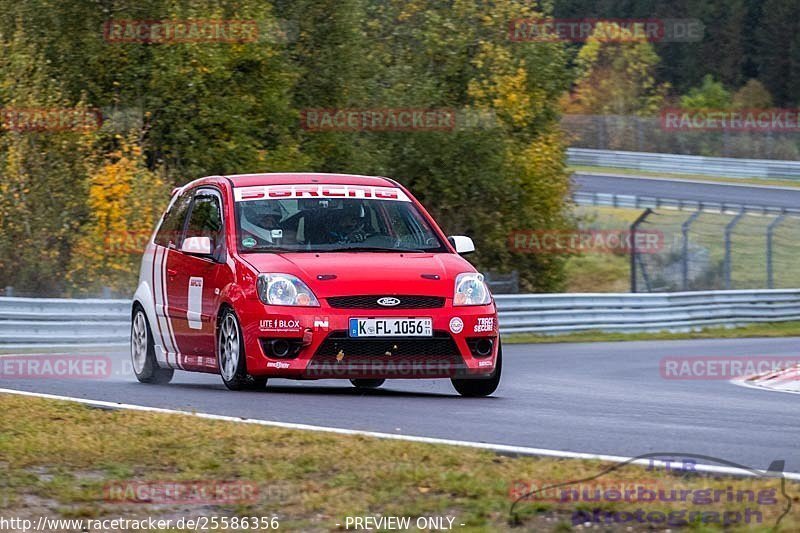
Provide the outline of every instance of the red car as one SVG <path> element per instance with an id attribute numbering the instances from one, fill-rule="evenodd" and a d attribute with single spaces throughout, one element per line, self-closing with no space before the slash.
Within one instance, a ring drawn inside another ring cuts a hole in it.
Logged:
<path id="1" fill-rule="evenodd" d="M 132 308 L 131 354 L 134 372 L 141 383 L 169 383 L 175 369 L 220 374 L 225 385 L 232 390 L 264 388 L 268 377 L 298 379 L 345 378 L 361 389 L 378 387 L 388 378 L 450 378 L 456 390 L 464 396 L 486 396 L 496 391 L 501 373 L 501 350 L 495 304 L 483 277 L 461 255 L 475 250 L 470 237 L 447 237 L 405 187 L 389 178 L 331 174 L 294 173 L 205 177 L 175 190 L 169 206 L 146 248 Z"/>

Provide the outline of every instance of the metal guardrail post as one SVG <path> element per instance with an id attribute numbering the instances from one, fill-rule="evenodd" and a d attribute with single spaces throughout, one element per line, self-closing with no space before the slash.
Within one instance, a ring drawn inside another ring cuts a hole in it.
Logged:
<path id="1" fill-rule="evenodd" d="M 742 209 L 726 226 L 724 232 L 725 255 L 724 262 L 725 286 L 726 291 L 731 289 L 731 266 L 732 261 L 731 244 L 731 234 L 740 220 L 744 216 L 745 212 Z"/>
<path id="2" fill-rule="evenodd" d="M 784 212 L 768 225 L 766 237 L 766 255 L 767 277 L 767 286 L 770 290 L 774 288 L 773 254 L 773 239 L 774 231 L 781 222 L 786 218 L 786 214 Z"/>
<path id="3" fill-rule="evenodd" d="M 683 240 L 682 244 L 683 248 L 682 253 L 682 287 L 684 291 L 688 290 L 689 266 L 689 233 L 692 223 L 700 216 L 701 212 L 698 210 L 691 215 L 682 225 L 682 236 Z"/>
<path id="4" fill-rule="evenodd" d="M 640 224 L 642 224 L 653 211 L 648 207 L 633 223 L 630 227 L 631 251 L 630 258 L 631 292 L 636 294 L 637 290 L 636 261 L 637 256 L 636 245 L 636 233 Z"/>

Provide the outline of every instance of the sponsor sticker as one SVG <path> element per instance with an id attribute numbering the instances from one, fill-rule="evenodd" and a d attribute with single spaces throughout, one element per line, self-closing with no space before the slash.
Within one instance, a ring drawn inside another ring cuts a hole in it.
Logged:
<path id="1" fill-rule="evenodd" d="M 264 319 L 259 321 L 259 328 L 261 331 L 276 332 L 283 332 L 288 331 L 295 332 L 300 329 L 300 321 L 295 319 Z"/>
<path id="2" fill-rule="evenodd" d="M 482 317 L 477 319 L 477 321 L 474 327 L 474 333 L 485 332 L 492 332 L 494 329 L 494 317 Z"/>
<path id="3" fill-rule="evenodd" d="M 390 187 L 326 184 L 299 184 L 297 185 L 255 186 L 234 188 L 234 196 L 236 202 L 271 199 L 310 198 L 337 198 L 372 199 L 394 201 L 402 201 L 411 202 L 408 197 L 401 189 L 394 187 Z"/>
<path id="4" fill-rule="evenodd" d="M 461 333 L 463 329 L 464 324 L 462 319 L 458 317 L 453 317 L 449 323 L 449 327 L 452 333 L 457 334 Z"/>

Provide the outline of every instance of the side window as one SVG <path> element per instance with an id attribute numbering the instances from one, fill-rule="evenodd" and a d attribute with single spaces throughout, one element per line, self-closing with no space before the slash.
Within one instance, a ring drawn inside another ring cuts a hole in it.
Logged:
<path id="1" fill-rule="evenodd" d="M 219 198 L 216 195 L 199 193 L 195 197 L 186 232 L 186 237 L 209 237 L 212 244 L 212 248 L 215 256 L 220 253 L 224 243 L 224 236 Z"/>
<path id="2" fill-rule="evenodd" d="M 190 206 L 194 191 L 188 191 L 177 198 L 170 209 L 166 214 L 157 234 L 155 240 L 156 244 L 167 247 L 171 245 L 175 247 L 179 247 L 186 217 Z"/>

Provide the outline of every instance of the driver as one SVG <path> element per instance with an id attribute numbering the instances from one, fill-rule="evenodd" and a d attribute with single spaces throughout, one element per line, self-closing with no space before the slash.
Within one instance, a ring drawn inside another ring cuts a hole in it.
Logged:
<path id="1" fill-rule="evenodd" d="M 345 208 L 341 214 L 336 218 L 335 225 L 335 229 L 329 232 L 329 237 L 332 243 L 345 243 L 362 242 L 367 238 L 367 234 L 365 230 L 365 222 L 362 216 L 362 211 L 360 206 L 353 208 Z"/>
<path id="2" fill-rule="evenodd" d="M 280 223 L 282 216 L 280 209 L 273 201 L 265 201 L 261 202 L 243 202 L 241 222 L 241 227 L 243 231 L 259 240 L 270 244 L 274 244 L 275 240 L 279 239 Z"/>

